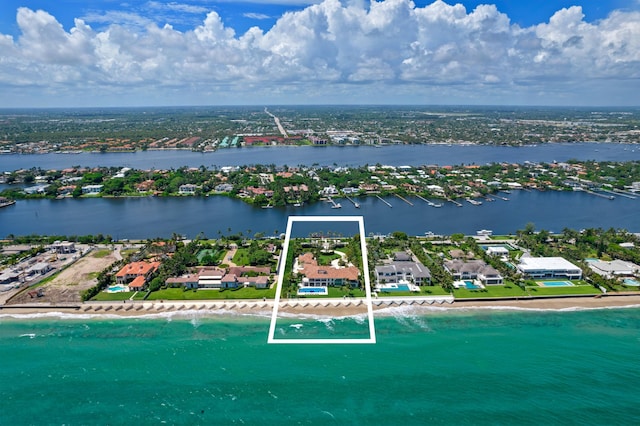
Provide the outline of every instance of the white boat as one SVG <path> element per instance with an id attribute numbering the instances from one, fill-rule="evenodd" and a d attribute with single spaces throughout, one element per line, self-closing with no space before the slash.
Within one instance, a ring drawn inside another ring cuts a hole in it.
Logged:
<path id="1" fill-rule="evenodd" d="M 360 208 L 360 204 L 356 202 L 355 204 L 354 202 L 354 207 L 356 208 Z"/>
<path id="2" fill-rule="evenodd" d="M 335 209 L 337 209 L 341 208 L 341 204 L 340 203 L 336 203 L 330 208 Z"/>

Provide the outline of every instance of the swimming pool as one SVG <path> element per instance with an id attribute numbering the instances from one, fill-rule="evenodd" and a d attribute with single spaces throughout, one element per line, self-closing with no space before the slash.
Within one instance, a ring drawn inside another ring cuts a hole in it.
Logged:
<path id="1" fill-rule="evenodd" d="M 297 292 L 298 295 L 328 295 L 328 291 L 327 287 L 300 287 Z"/>
<path id="2" fill-rule="evenodd" d="M 464 282 L 465 286 L 466 289 L 473 290 L 482 289 L 482 287 L 478 285 L 476 285 L 471 281 L 466 281 L 466 280 L 462 282 Z"/>
<path id="3" fill-rule="evenodd" d="M 634 279 L 626 278 L 623 281 L 624 284 L 628 286 L 640 286 L 640 282 Z"/>
<path id="4" fill-rule="evenodd" d="M 107 291 L 111 293 L 114 293 L 127 291 L 127 288 L 123 286 L 119 285 L 115 285 L 117 286 L 112 286 L 108 287 Z"/>
<path id="5" fill-rule="evenodd" d="M 563 287 L 574 286 L 574 284 L 568 281 L 548 281 L 540 282 L 541 281 L 537 282 L 538 286 L 547 287 Z"/>
<path id="6" fill-rule="evenodd" d="M 388 285 L 381 286 L 379 287 L 380 291 L 384 292 L 405 291 L 411 291 L 408 285 L 406 284 L 386 284 Z"/>

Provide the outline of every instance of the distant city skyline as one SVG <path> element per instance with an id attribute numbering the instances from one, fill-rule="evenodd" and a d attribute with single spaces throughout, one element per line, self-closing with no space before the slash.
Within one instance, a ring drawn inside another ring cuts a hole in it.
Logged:
<path id="1" fill-rule="evenodd" d="M 444 2 L 397 0 L 372 2 L 365 0 L 251 0 L 243 2 L 228 0 L 143 1 L 4 0 L 0 7 L 0 108 L 37 107 L 322 104 L 413 104 L 638 106 L 640 89 L 640 0 L 517 1 L 513 0 Z"/>

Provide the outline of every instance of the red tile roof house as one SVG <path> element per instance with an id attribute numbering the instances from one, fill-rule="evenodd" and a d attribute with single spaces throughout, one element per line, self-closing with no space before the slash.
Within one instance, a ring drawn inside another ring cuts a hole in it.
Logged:
<path id="1" fill-rule="evenodd" d="M 129 291 L 142 291 L 147 283 L 145 277 L 143 276 L 137 276 L 133 281 L 128 284 Z"/>
<path id="2" fill-rule="evenodd" d="M 160 266 L 160 262 L 149 262 L 142 261 L 126 264 L 116 275 L 116 283 L 123 285 L 127 285 L 131 291 L 142 290 L 146 284 L 150 279 L 153 274 Z"/>
<path id="3" fill-rule="evenodd" d="M 335 268 L 331 266 L 319 266 L 314 258 L 312 253 L 306 253 L 298 257 L 298 261 L 302 268 L 298 273 L 304 275 L 303 281 L 303 285 L 312 287 L 335 286 L 340 286 L 348 284 L 358 287 L 358 278 L 360 273 L 359 268 L 353 267 Z"/>

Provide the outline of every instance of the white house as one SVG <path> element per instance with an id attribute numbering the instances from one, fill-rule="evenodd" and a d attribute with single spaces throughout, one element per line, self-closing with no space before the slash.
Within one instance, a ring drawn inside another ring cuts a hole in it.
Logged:
<path id="1" fill-rule="evenodd" d="M 443 265 L 446 271 L 456 280 L 462 280 L 477 279 L 486 285 L 503 285 L 503 278 L 497 270 L 481 260 L 470 260 L 466 261 L 461 259 L 454 259 L 452 260 L 446 260 Z"/>
<path id="2" fill-rule="evenodd" d="M 88 185 L 82 186 L 82 193 L 85 194 L 97 194 L 101 192 L 103 188 L 103 185 L 97 184 L 95 185 Z"/>
<path id="3" fill-rule="evenodd" d="M 193 184 L 184 184 L 179 186 L 179 194 L 187 195 L 191 195 L 195 194 L 195 193 L 198 188 L 198 186 Z"/>
<path id="4" fill-rule="evenodd" d="M 414 261 L 408 253 L 404 252 L 399 252 L 394 254 L 394 260 L 381 265 L 375 266 L 376 284 L 396 283 L 403 281 L 409 281 L 419 285 L 430 285 L 431 281 L 431 274 L 429 269 L 419 261 Z"/>
<path id="5" fill-rule="evenodd" d="M 487 254 L 491 256 L 508 256 L 509 252 L 507 248 L 503 246 L 489 246 L 486 251 Z"/>
<path id="6" fill-rule="evenodd" d="M 632 276 L 640 271 L 640 266 L 633 263 L 616 259 L 612 261 L 598 261 L 589 263 L 589 267 L 596 273 L 602 276 L 609 278 L 624 276 Z"/>
<path id="7" fill-rule="evenodd" d="M 531 278 L 555 278 L 578 279 L 582 279 L 582 269 L 563 258 L 559 257 L 525 257 L 523 256 L 516 268 L 525 275 Z"/>

